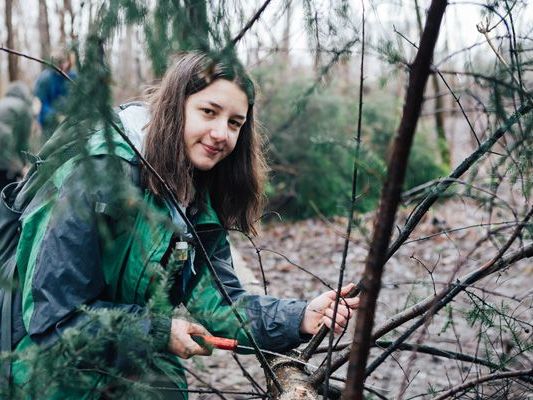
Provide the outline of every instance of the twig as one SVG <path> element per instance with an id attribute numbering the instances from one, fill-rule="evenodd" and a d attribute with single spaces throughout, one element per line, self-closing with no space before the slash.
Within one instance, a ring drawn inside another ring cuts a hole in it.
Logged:
<path id="1" fill-rule="evenodd" d="M 532 100 L 531 96 L 520 80 L 516 78 L 512 70 L 512 69 L 506 61 L 498 51 L 492 42 L 492 41 L 488 35 L 489 31 L 487 27 L 484 27 L 479 24 L 477 26 L 477 31 L 484 35 L 485 38 L 490 47 L 493 51 L 498 59 L 504 66 L 508 70 L 511 77 L 513 81 L 517 84 L 519 88 L 521 93 L 526 95 L 530 101 Z"/>
<path id="2" fill-rule="evenodd" d="M 251 383 L 253 387 L 261 392 L 265 395 L 267 395 L 265 390 L 261 386 L 252 376 L 246 369 L 242 363 L 240 361 L 237 354 L 233 353 L 232 352 L 232 356 L 235 361 L 241 370 L 242 373 L 245 378 Z"/>
<path id="3" fill-rule="evenodd" d="M 490 261 L 486 263 L 480 268 L 467 276 L 462 286 L 454 286 L 438 294 L 430 304 L 427 314 L 422 317 L 397 338 L 393 344 L 370 364 L 365 372 L 365 376 L 369 375 L 396 349 L 398 345 L 402 343 L 419 327 L 427 321 L 461 292 L 465 289 L 465 285 L 469 285 L 501 268 L 500 263 L 505 252 L 509 249 L 533 214 L 533 206 L 520 224 L 516 228 L 511 236 L 504 245 Z"/>
<path id="4" fill-rule="evenodd" d="M 362 126 L 363 100 L 364 66 L 365 42 L 365 12 L 364 1 L 361 1 L 362 13 L 361 57 L 360 64 L 359 101 L 357 127 L 357 134 L 352 177 L 352 184 L 351 205 L 348 217 L 348 221 L 343 251 L 333 312 L 332 328 L 329 333 L 329 348 L 326 358 L 326 378 L 324 381 L 324 390 L 323 399 L 327 400 L 333 346 L 334 338 L 334 328 L 336 321 L 339 303 L 341 296 L 341 289 L 343 285 L 344 275 L 350 240 L 357 196 L 358 169 L 358 162 L 360 150 Z M 360 287 L 356 286 L 353 291 L 352 297 L 358 294 Z"/>
<path id="5" fill-rule="evenodd" d="M 475 282 L 491 274 L 499 271 L 513 264 L 518 261 L 526 258 L 533 257 L 533 242 L 505 256 L 488 270 L 483 266 L 468 274 L 460 278 L 457 283 L 452 284 L 451 287 L 440 292 L 440 296 L 445 296 L 452 291 L 458 290 L 457 287 L 461 290 L 471 285 Z M 391 317 L 373 332 L 372 339 L 376 340 L 406 322 L 428 311 L 435 302 L 435 297 L 431 296 L 399 313 Z M 335 371 L 345 363 L 348 359 L 350 354 L 350 349 L 339 353 L 332 363 L 332 370 Z M 312 381 L 321 382 L 324 377 L 324 371 L 316 370 L 312 377 Z"/>
<path id="6" fill-rule="evenodd" d="M 330 290 L 334 290 L 334 288 L 325 281 L 319 276 L 313 273 L 302 266 L 294 262 L 288 258 L 288 257 L 281 253 L 277 251 L 271 249 L 265 248 L 260 248 L 260 251 L 263 251 L 270 252 L 279 256 L 286 260 L 289 263 L 304 272 L 308 274 L 317 280 Z"/>
<path id="7" fill-rule="evenodd" d="M 44 60 L 40 58 L 28 55 L 17 51 L 12 49 L 7 48 L 3 46 L 0 46 L 0 50 L 4 51 L 11 54 L 15 55 L 32 60 L 32 61 L 36 61 L 49 67 L 53 69 L 58 73 L 65 79 L 72 83 L 73 83 L 73 80 L 63 71 L 58 67 L 52 63 Z"/>
<path id="8" fill-rule="evenodd" d="M 388 250 L 387 259 L 390 259 L 392 256 L 409 236 L 421 219 L 433 204 L 451 185 L 454 181 L 460 177 L 490 149 L 522 116 L 527 114 L 533 110 L 533 101 L 525 104 L 515 113 L 489 137 L 471 154 L 466 158 L 452 171 L 448 177 L 442 179 L 440 183 L 434 187 L 432 191 L 416 206 L 413 212 L 409 217 L 398 236 Z"/>
<path id="9" fill-rule="evenodd" d="M 233 47 L 243 38 L 245 34 L 254 24 L 260 17 L 263 12 L 271 1 L 272 0 L 266 0 L 263 4 L 254 15 L 237 35 L 234 39 L 231 40 L 231 44 Z"/>
<path id="10" fill-rule="evenodd" d="M 223 400 L 227 400 L 223 393 L 207 382 L 200 377 L 195 373 L 191 371 L 191 369 L 186 367 L 182 365 L 182 367 L 185 371 L 191 375 L 201 383 L 207 386 L 211 391 L 211 393 L 215 393 L 219 398 Z"/>
<path id="11" fill-rule="evenodd" d="M 462 105 L 459 99 L 455 93 L 451 88 L 439 70 L 432 65 L 431 67 L 433 71 L 435 71 L 439 76 L 458 105 L 478 145 L 479 145 L 480 141 L 475 130 Z M 418 46 L 394 28 L 395 33 L 396 33 L 418 50 Z"/>
<path id="12" fill-rule="evenodd" d="M 433 400 L 443 400 L 452 396 L 459 392 L 463 392 L 470 388 L 478 385 L 485 382 L 504 379 L 515 378 L 523 376 L 531 376 L 533 373 L 533 369 L 521 371 L 498 372 L 478 377 L 467 381 L 462 384 L 457 386 L 450 389 L 444 393 L 434 398 Z"/>
<path id="13" fill-rule="evenodd" d="M 495 222 L 475 224 L 456 228 L 445 229 L 440 231 L 433 234 L 406 241 L 404 244 L 409 244 L 414 242 L 425 241 L 438 236 L 443 235 L 447 235 L 450 233 L 454 233 L 469 229 L 481 227 L 494 226 L 500 226 L 496 229 L 506 229 L 517 225 L 520 222 L 514 221 L 503 221 L 499 222 Z M 533 225 L 531 222 L 526 225 Z"/>

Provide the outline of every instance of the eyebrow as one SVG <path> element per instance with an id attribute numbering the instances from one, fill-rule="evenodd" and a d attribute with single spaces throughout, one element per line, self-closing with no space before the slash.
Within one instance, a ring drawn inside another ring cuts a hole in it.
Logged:
<path id="1" fill-rule="evenodd" d="M 207 101 L 210 105 L 220 110 L 222 110 L 225 108 L 223 107 L 217 103 L 212 101 Z M 246 118 L 245 116 L 238 114 L 234 115 L 231 117 L 243 120 L 247 119 Z"/>

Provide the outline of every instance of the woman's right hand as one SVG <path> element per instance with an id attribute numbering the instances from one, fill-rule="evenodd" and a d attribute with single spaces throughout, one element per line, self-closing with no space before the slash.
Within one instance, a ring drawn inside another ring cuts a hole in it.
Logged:
<path id="1" fill-rule="evenodd" d="M 170 336 L 168 350 L 175 355 L 181 358 L 187 359 L 194 355 L 210 355 L 213 350 L 199 345 L 199 344 L 192 339 L 191 335 L 210 335 L 208 331 L 203 326 L 181 319 L 172 319 Z"/>

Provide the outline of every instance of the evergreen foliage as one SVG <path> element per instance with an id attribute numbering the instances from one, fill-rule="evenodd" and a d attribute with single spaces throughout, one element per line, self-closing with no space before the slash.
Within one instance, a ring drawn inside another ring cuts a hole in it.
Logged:
<path id="1" fill-rule="evenodd" d="M 261 124 L 270 127 L 267 132 L 272 183 L 268 193 L 272 208 L 291 218 L 305 218 L 315 216 L 319 213 L 327 216 L 342 215 L 349 205 L 351 189 L 353 159 L 357 104 L 351 88 L 345 88 L 345 83 L 337 81 L 310 94 L 304 93 L 309 84 L 307 79 L 294 76 L 280 78 L 280 65 L 270 65 L 255 72 L 263 92 L 263 101 L 259 108 Z M 366 94 L 363 112 L 363 140 L 359 159 L 355 160 L 359 168 L 360 177 L 358 187 L 357 211 L 363 212 L 374 210 L 385 174 L 389 146 L 399 121 L 398 105 L 393 102 L 381 91 Z M 428 130 L 422 125 L 416 139 L 410 158 L 406 180 L 405 190 L 445 175 L 444 170 L 435 157 L 436 142 L 430 139 Z M 292 121 L 284 131 L 276 128 L 286 125 L 286 121 Z M 306 96 L 304 104 L 302 96 Z"/>

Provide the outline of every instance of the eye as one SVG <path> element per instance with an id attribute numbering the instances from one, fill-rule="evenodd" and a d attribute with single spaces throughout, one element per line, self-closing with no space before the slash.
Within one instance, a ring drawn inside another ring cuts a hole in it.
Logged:
<path id="1" fill-rule="evenodd" d="M 205 115 L 212 116 L 215 114 L 215 111 L 209 108 L 201 108 L 201 110 Z"/>
<path id="2" fill-rule="evenodd" d="M 241 128 L 243 124 L 239 121 L 237 120 L 231 119 L 230 118 L 229 123 L 232 127 L 232 128 L 236 129 L 240 129 Z"/>

